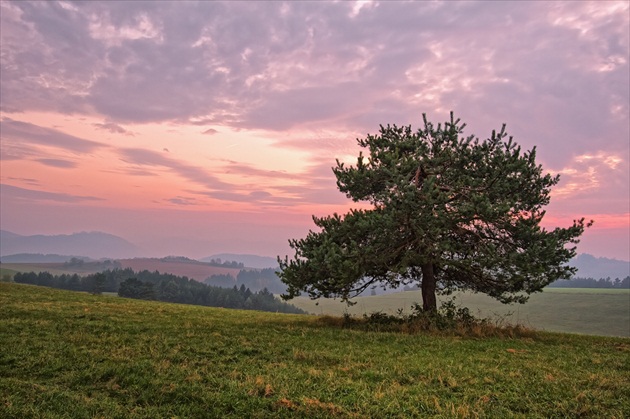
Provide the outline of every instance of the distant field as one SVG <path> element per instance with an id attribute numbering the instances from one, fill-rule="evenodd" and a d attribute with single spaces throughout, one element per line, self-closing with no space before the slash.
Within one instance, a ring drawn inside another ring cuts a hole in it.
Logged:
<path id="1" fill-rule="evenodd" d="M 150 271 L 158 271 L 162 273 L 168 273 L 180 276 L 185 276 L 198 281 L 202 281 L 211 276 L 220 274 L 223 275 L 228 274 L 235 278 L 241 270 L 238 268 L 229 268 L 211 265 L 207 263 L 195 261 L 166 261 L 158 259 L 144 258 L 136 258 L 134 259 L 127 259 L 117 260 L 122 268 L 130 268 L 135 271 L 149 270 Z M 101 264 L 87 263 L 81 266 L 66 265 L 63 263 L 2 263 L 2 268 L 7 269 L 13 272 L 35 272 L 37 273 L 45 271 L 55 275 L 68 274 L 75 274 L 84 275 L 105 270 L 109 268 Z"/>
<path id="2" fill-rule="evenodd" d="M 456 303 L 469 308 L 477 316 L 505 320 L 511 323 L 517 323 L 540 330 L 608 336 L 617 336 L 630 337 L 630 290 L 592 289 L 546 288 L 544 292 L 532 295 L 529 302 L 524 305 L 504 305 L 482 294 L 460 293 L 456 294 Z M 387 295 L 360 297 L 355 299 L 356 305 L 349 307 L 337 300 L 320 299 L 319 304 L 305 297 L 294 298 L 290 303 L 311 313 L 341 315 L 345 312 L 359 316 L 378 311 L 394 314 L 401 308 L 408 312 L 414 302 L 422 301 L 420 291 L 406 291 Z"/>
<path id="3" fill-rule="evenodd" d="M 549 287 L 544 290 L 545 293 L 571 293 L 604 294 L 614 294 L 612 295 L 625 294 L 623 293 L 630 295 L 630 289 L 591 288 L 571 288 L 553 287 Z"/>
<path id="4" fill-rule="evenodd" d="M 11 277 L 16 273 L 17 273 L 17 271 L 3 267 L 0 267 L 0 278 L 5 277 L 3 276 L 7 275 Z"/>
<path id="5" fill-rule="evenodd" d="M 82 267 L 76 266 L 66 266 L 62 263 L 2 263 L 3 268 L 13 271 L 13 273 L 18 272 L 35 272 L 37 273 L 46 271 L 54 275 L 69 274 L 77 274 L 82 275 L 97 272 L 103 268 L 95 269 L 91 268 L 90 264 L 85 264 L 87 265 Z"/>
<path id="6" fill-rule="evenodd" d="M 468 338 L 422 334 L 414 335 L 357 331 L 326 325 L 319 317 L 231 310 L 114 298 L 25 285 L 0 283 L 0 418 L 202 418 L 397 418 L 420 417 L 459 418 L 566 418 L 583 417 L 630 418 L 630 339 L 543 333 L 523 338 Z"/>

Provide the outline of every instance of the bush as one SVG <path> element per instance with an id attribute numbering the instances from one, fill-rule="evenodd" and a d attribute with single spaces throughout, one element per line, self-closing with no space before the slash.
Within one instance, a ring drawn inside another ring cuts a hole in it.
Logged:
<path id="1" fill-rule="evenodd" d="M 416 303 L 412 305 L 410 314 L 404 314 L 402 310 L 398 311 L 397 315 L 392 315 L 381 312 L 373 312 L 369 314 L 364 314 L 361 319 L 353 316 L 346 312 L 341 319 L 330 316 L 323 316 L 320 321 L 330 326 L 338 326 L 378 332 L 396 332 L 412 334 L 425 332 L 452 335 L 475 337 L 500 336 L 507 337 L 532 337 L 535 332 L 520 325 L 513 325 L 506 323 L 504 318 L 496 321 L 486 318 L 476 318 L 467 307 L 457 306 L 454 298 L 443 303 L 437 311 L 425 311 L 420 304 Z"/>

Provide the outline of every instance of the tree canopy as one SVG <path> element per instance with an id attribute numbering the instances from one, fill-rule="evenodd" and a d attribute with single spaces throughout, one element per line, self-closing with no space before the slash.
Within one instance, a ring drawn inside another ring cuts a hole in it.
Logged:
<path id="1" fill-rule="evenodd" d="M 572 276 L 576 270 L 566 264 L 575 254 L 579 237 L 590 224 L 581 219 L 573 221 L 571 227 L 548 230 L 540 226 L 545 214 L 544 208 L 550 201 L 550 189 L 559 182 L 559 177 L 544 173 L 542 166 L 536 163 L 536 148 L 525 152 L 506 134 L 505 125 L 483 142 L 474 136 L 463 137 L 464 124 L 451 113 L 450 121 L 435 126 L 423 115 L 424 127 L 413 132 L 411 126 L 381 125 L 379 134 L 357 140 L 360 147 L 368 152 L 367 158 L 361 150 L 355 166 L 348 166 L 338 160 L 333 168 L 339 190 L 356 202 L 368 202 L 371 209 L 354 209 L 346 214 L 312 218 L 321 231 L 310 231 L 305 239 L 293 239 L 288 242 L 295 253 L 293 258 L 279 259 L 281 280 L 288 286 L 284 299 L 290 299 L 304 292 L 311 297 L 341 297 L 345 302 L 372 286 L 395 288 L 413 283 L 421 285 L 424 310 L 436 310 L 436 292 L 466 289 L 487 294 L 505 303 L 526 301 L 529 294 L 538 291 L 555 280 Z"/>

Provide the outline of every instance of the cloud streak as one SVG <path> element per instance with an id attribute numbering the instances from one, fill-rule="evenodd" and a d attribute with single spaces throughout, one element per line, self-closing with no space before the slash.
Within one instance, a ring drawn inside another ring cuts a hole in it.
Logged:
<path id="1" fill-rule="evenodd" d="M 154 151 L 144 149 L 128 148 L 120 150 L 120 154 L 123 161 L 134 166 L 141 167 L 160 167 L 165 168 L 193 183 L 204 186 L 208 188 L 224 188 L 230 186 L 223 182 L 216 177 L 211 175 L 203 169 L 192 165 L 187 164 Z"/>
<path id="2" fill-rule="evenodd" d="M 58 193 L 40 190 L 22 188 L 6 184 L 0 184 L 0 190 L 4 199 L 12 200 L 36 202 L 47 201 L 59 203 L 78 203 L 98 201 L 102 201 L 104 199 L 93 196 L 87 196 L 75 195 L 64 193 Z"/>
<path id="3" fill-rule="evenodd" d="M 106 122 L 102 123 L 94 123 L 93 126 L 100 129 L 107 131 L 113 134 L 119 134 L 132 135 L 134 134 L 130 132 L 121 126 L 112 122 Z"/>
<path id="4" fill-rule="evenodd" d="M 64 169 L 73 168 L 77 167 L 77 163 L 72 161 L 57 159 L 43 158 L 39 158 L 41 159 L 36 159 L 36 161 L 50 167 L 60 168 Z"/>
<path id="5" fill-rule="evenodd" d="M 27 143 L 39 145 L 56 147 L 62 149 L 75 153 L 84 154 L 93 152 L 100 148 L 106 147 L 105 145 L 97 142 L 73 136 L 52 128 L 47 128 L 30 123 L 11 119 L 5 117 L 0 122 L 0 131 L 3 140 L 19 143 Z"/>

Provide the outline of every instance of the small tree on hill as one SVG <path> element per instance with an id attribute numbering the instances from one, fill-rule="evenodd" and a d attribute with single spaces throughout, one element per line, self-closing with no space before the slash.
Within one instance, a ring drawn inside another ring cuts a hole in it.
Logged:
<path id="1" fill-rule="evenodd" d="M 538 291 L 555 280 L 572 276 L 576 269 L 565 265 L 575 254 L 575 245 L 586 227 L 584 219 L 574 220 L 570 227 L 547 230 L 540 227 L 552 187 L 558 183 L 560 177 L 543 174 L 543 168 L 536 163 L 536 149 L 524 152 L 505 132 L 505 127 L 483 142 L 473 136 L 462 137 L 464 125 L 451 114 L 450 122 L 434 127 L 423 114 L 424 128 L 413 133 L 411 127 L 381 126 L 380 133 L 357 141 L 370 155 L 366 158 L 360 152 L 356 166 L 349 167 L 338 161 L 333 169 L 339 189 L 356 202 L 368 201 L 373 209 L 351 211 L 344 216 L 312 217 L 320 232 L 309 232 L 306 238 L 289 242 L 295 253 L 294 259 L 279 259 L 280 269 L 279 276 L 289 288 L 283 298 L 290 299 L 305 291 L 311 298 L 340 296 L 345 302 L 370 287 L 379 286 L 395 288 L 413 283 L 421 285 L 424 310 L 437 310 L 436 292 L 464 289 L 485 293 L 505 303 L 526 301 L 529 294 Z"/>
<path id="2" fill-rule="evenodd" d="M 92 292 L 93 294 L 97 295 L 101 295 L 103 291 L 106 281 L 106 276 L 104 273 L 100 272 L 93 275 Z"/>
<path id="3" fill-rule="evenodd" d="M 129 278 L 120 283 L 118 294 L 121 297 L 140 299 L 151 300 L 155 299 L 155 293 L 153 288 L 153 284 L 149 282 L 145 282 L 141 281 L 136 278 Z"/>

